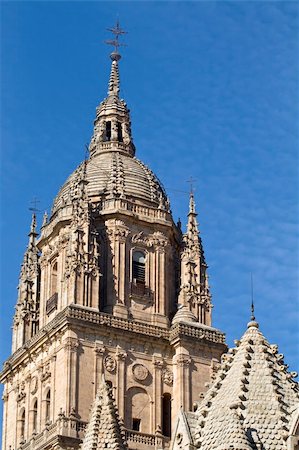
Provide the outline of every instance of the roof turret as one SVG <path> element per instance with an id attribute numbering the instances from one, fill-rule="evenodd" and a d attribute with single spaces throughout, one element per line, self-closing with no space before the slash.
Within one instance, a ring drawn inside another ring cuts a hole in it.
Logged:
<path id="1" fill-rule="evenodd" d="M 119 66 L 118 64 L 121 58 L 118 47 L 125 44 L 119 43 L 119 36 L 126 33 L 122 30 L 117 22 L 116 26 L 110 30 L 114 35 L 114 39 L 105 42 L 115 47 L 114 51 L 110 54 L 111 62 L 111 68 L 108 86 L 108 95 L 99 105 L 96 112 L 96 118 L 94 124 L 94 133 L 89 148 L 91 157 L 104 153 L 115 151 L 120 152 L 132 157 L 135 155 L 135 148 L 132 137 L 131 131 L 130 112 L 124 100 L 119 98 L 120 87 Z"/>
<path id="2" fill-rule="evenodd" d="M 286 439 L 289 433 L 292 414 L 298 403 L 298 384 L 292 380 L 296 373 L 288 373 L 283 361 L 283 355 L 279 354 L 276 345 L 270 345 L 258 328 L 258 324 L 255 320 L 251 320 L 241 340 L 237 342 L 237 347 L 229 350 L 222 358 L 222 363 L 214 382 L 208 391 L 196 414 L 198 415 L 198 423 L 195 438 L 201 450 L 220 450 L 258 448 L 264 448 L 270 450 L 286 450 Z"/>
<path id="3" fill-rule="evenodd" d="M 107 448 L 112 448 L 116 450 L 126 450 L 127 448 L 123 426 L 121 425 L 120 421 L 111 391 L 111 390 L 103 378 L 98 390 L 91 412 L 84 440 L 82 446 L 82 450 L 103 450 Z"/>

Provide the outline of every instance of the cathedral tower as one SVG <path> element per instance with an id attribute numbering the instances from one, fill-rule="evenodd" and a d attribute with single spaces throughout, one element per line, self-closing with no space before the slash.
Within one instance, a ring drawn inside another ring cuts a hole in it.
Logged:
<path id="1" fill-rule="evenodd" d="M 34 215 L 29 235 L 29 242 L 20 274 L 19 293 L 14 320 L 12 354 L 5 364 L 1 377 L 5 385 L 4 400 L 3 449 L 78 449 L 86 430 L 91 406 L 96 399 L 101 405 L 102 376 L 106 380 L 114 397 L 130 449 L 167 448 L 175 419 L 180 408 L 191 411 L 199 393 L 203 393 L 226 347 L 223 333 L 211 326 L 211 302 L 206 271 L 207 267 L 198 229 L 193 192 L 190 197 L 187 231 L 184 235 L 173 220 L 168 199 L 162 184 L 149 168 L 136 158 L 131 129 L 129 108 L 119 95 L 120 89 L 118 39 L 122 32 L 118 25 L 113 29 L 116 47 L 111 56 L 111 70 L 107 96 L 97 108 L 93 134 L 89 148 L 89 155 L 68 178 L 55 199 L 49 220 L 45 215 L 38 238 Z M 111 402 L 104 390 L 107 409 Z"/>

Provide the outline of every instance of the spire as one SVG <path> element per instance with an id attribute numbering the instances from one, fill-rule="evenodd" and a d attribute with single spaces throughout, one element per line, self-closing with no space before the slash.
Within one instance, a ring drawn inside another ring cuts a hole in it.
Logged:
<path id="1" fill-rule="evenodd" d="M 254 327 L 258 328 L 259 326 L 258 322 L 256 322 L 255 313 L 254 301 L 253 288 L 253 276 L 251 272 L 251 314 L 250 321 L 247 326 L 250 327 Z"/>
<path id="2" fill-rule="evenodd" d="M 30 229 L 30 231 L 28 235 L 29 237 L 29 244 L 30 244 L 34 245 L 35 243 L 36 238 L 38 235 L 38 233 L 36 231 L 36 215 L 34 212 L 32 215 L 32 219 Z"/>
<path id="3" fill-rule="evenodd" d="M 132 157 L 135 155 L 135 148 L 132 137 L 131 131 L 130 114 L 125 101 L 119 98 L 120 86 L 120 82 L 118 62 L 121 58 L 118 47 L 126 45 L 119 41 L 120 36 L 127 33 L 120 28 L 118 20 L 113 28 L 108 29 L 115 37 L 111 40 L 104 41 L 109 45 L 112 45 L 114 48 L 110 56 L 112 62 L 108 87 L 108 95 L 100 104 L 97 109 L 96 118 L 94 124 L 94 132 L 89 146 L 90 158 L 100 153 L 105 153 L 114 151 L 122 153 Z"/>
<path id="4" fill-rule="evenodd" d="M 109 96 L 113 95 L 118 97 L 120 89 L 119 76 L 118 59 L 112 59 L 117 57 L 118 56 L 120 60 L 120 55 L 113 53 L 110 56 L 112 60 L 111 70 L 108 88 L 108 96 Z"/>
<path id="5" fill-rule="evenodd" d="M 190 192 L 189 209 L 188 217 L 187 232 L 189 237 L 193 239 L 198 240 L 198 233 L 199 233 L 196 219 L 197 215 L 195 208 L 194 194 L 193 193 L 192 188 Z"/>
<path id="6" fill-rule="evenodd" d="M 38 234 L 36 230 L 36 216 L 33 212 L 30 228 L 28 245 L 24 256 L 19 278 L 18 293 L 18 298 L 14 319 L 13 344 L 13 351 L 17 350 L 25 341 L 31 337 L 36 327 L 38 327 L 39 301 L 39 287 L 38 289 L 40 267 L 39 266 L 39 251 L 36 244 L 36 238 Z"/>
<path id="7" fill-rule="evenodd" d="M 125 44 L 119 41 L 119 37 L 124 34 L 127 34 L 127 32 L 121 29 L 118 19 L 114 27 L 108 29 L 108 31 L 112 32 L 115 38 L 111 40 L 105 40 L 106 44 L 114 46 L 114 51 L 110 55 L 112 62 L 110 77 L 108 89 L 108 96 L 113 95 L 118 96 L 119 92 L 119 78 L 118 61 L 122 58 L 118 50 L 120 46 L 125 46 Z"/>
<path id="8" fill-rule="evenodd" d="M 189 203 L 189 207 L 187 227 L 187 232 L 183 235 L 181 259 L 181 285 L 179 297 L 179 302 L 188 307 L 191 312 L 192 312 L 199 322 L 209 325 L 211 324 L 211 297 L 208 282 L 208 276 L 206 272 L 207 266 L 205 262 L 205 258 L 196 218 L 197 216 L 195 205 L 193 189 L 191 187 Z"/>

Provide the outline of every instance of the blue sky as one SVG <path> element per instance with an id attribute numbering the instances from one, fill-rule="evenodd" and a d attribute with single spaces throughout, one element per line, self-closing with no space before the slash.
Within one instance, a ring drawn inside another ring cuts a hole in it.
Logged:
<path id="1" fill-rule="evenodd" d="M 30 202 L 36 195 L 41 210 L 49 210 L 53 199 L 66 178 L 84 157 L 85 145 L 90 139 L 96 106 L 106 95 L 110 67 L 109 48 L 102 42 L 110 37 L 106 29 L 113 25 L 118 14 L 122 26 L 129 31 L 120 65 L 122 94 L 131 109 L 133 134 L 138 157 L 149 165 L 162 181 L 170 197 L 174 217 L 186 222 L 190 176 L 196 178 L 195 191 L 199 222 L 208 265 L 214 306 L 214 325 L 226 332 L 229 346 L 243 334 L 250 314 L 250 273 L 253 272 L 256 315 L 263 332 L 271 343 L 277 343 L 291 369 L 298 369 L 298 271 L 299 263 L 298 240 L 298 96 L 298 3 L 286 1 L 152 2 L 2 2 L 1 109 L 1 176 L 2 275 L 1 286 L 1 360 L 5 359 L 10 353 L 10 331 L 20 266 L 26 245 L 30 221 Z"/>

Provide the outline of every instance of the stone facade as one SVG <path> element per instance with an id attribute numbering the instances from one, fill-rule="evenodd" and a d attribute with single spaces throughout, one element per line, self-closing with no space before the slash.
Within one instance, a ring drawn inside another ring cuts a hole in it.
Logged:
<path id="1" fill-rule="evenodd" d="M 227 349 L 224 334 L 212 327 L 211 302 L 205 257 L 197 223 L 194 197 L 191 191 L 186 233 L 173 220 L 168 199 L 162 184 L 146 165 L 137 159 L 131 131 L 130 114 L 125 102 L 119 98 L 119 55 L 117 51 L 111 54 L 112 64 L 107 96 L 97 109 L 88 157 L 70 176 L 57 195 L 49 218 L 45 214 L 39 237 L 36 228 L 36 218 L 33 214 L 28 246 L 21 269 L 17 304 L 13 324 L 12 356 L 5 363 L 1 376 L 4 388 L 3 450 L 101 450 L 106 448 L 140 450 L 150 449 L 257 450 L 298 450 L 297 384 L 293 381 L 294 373 L 289 374 L 276 347 L 270 346 L 259 331 L 256 322 L 252 320 L 237 348 L 224 355 Z"/>
<path id="2" fill-rule="evenodd" d="M 174 223 L 166 193 L 161 183 L 148 167 L 136 158 L 130 124 L 130 114 L 125 102 L 119 98 L 119 54 L 113 51 L 108 95 L 97 109 L 89 156 L 70 176 L 55 198 L 50 218 L 45 215 L 39 237 L 36 230 L 36 219 L 33 215 L 28 245 L 21 271 L 18 298 L 13 326 L 12 356 L 5 363 L 1 378 L 5 386 L 4 399 L 3 449 L 77 449 L 82 442 L 90 414 L 90 409 L 102 385 L 102 375 L 110 386 L 120 418 L 124 424 L 129 449 L 165 448 L 169 446 L 171 431 L 180 408 L 191 410 L 200 393 L 205 392 L 207 383 L 226 348 L 224 334 L 211 326 L 211 297 L 208 284 L 207 267 L 197 225 L 194 198 L 191 192 L 187 231 L 183 234 L 179 225 Z"/>

